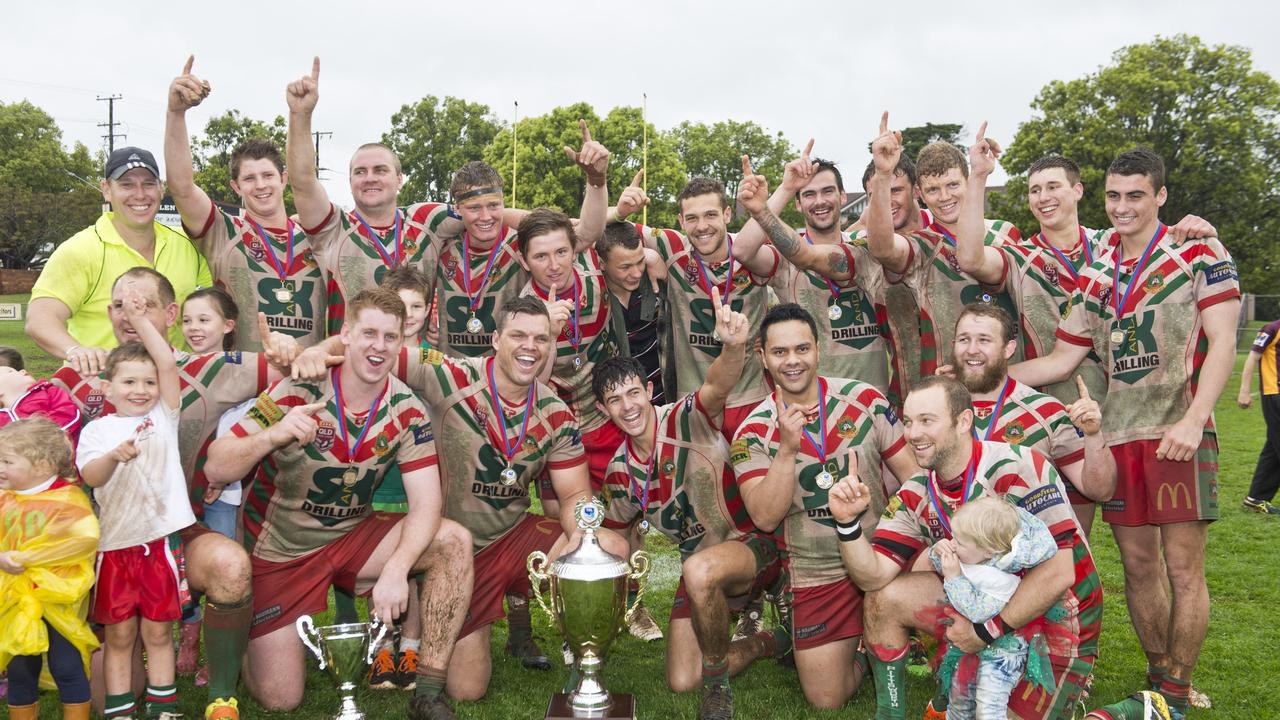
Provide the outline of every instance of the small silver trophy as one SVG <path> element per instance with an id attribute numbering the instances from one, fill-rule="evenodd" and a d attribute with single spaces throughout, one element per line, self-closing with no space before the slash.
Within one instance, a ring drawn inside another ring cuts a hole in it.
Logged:
<path id="1" fill-rule="evenodd" d="M 317 658 L 321 670 L 327 670 L 329 675 L 336 681 L 342 700 L 340 710 L 333 720 L 365 720 L 366 715 L 357 708 L 354 698 L 357 687 L 363 682 L 376 650 L 387 632 L 387 626 L 375 618 L 370 623 L 353 623 L 316 627 L 310 615 L 302 615 L 296 622 L 296 629 L 303 642 Z"/>
<path id="2" fill-rule="evenodd" d="M 648 555 L 636 550 L 629 562 L 604 550 L 596 539 L 596 530 L 602 525 L 604 509 L 597 499 L 581 499 L 574 510 L 578 525 L 583 532 L 578 548 L 549 564 L 545 553 L 533 552 L 527 560 L 530 581 L 538 603 L 560 629 L 573 653 L 580 680 L 573 693 L 553 695 L 546 718 L 634 718 L 634 700 L 631 695 L 611 694 L 602 686 L 599 676 L 603 658 L 617 634 L 634 612 L 644 589 L 643 581 L 635 602 L 629 608 L 626 600 L 628 579 L 642 581 L 649 569 Z M 549 582 L 550 607 L 541 591 L 542 582 Z"/>

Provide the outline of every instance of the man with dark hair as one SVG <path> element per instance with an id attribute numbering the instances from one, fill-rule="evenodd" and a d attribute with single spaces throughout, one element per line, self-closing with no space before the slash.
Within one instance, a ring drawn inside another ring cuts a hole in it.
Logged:
<path id="1" fill-rule="evenodd" d="M 637 226 L 647 247 L 658 251 L 667 269 L 667 347 L 675 373 L 675 387 L 663 387 L 672 396 L 684 396 L 699 389 L 711 363 L 721 350 L 714 336 L 715 310 L 710 304 L 711 288 L 719 287 L 722 300 L 747 317 L 753 328 L 764 314 L 768 301 L 766 285 L 777 271 L 781 256 L 770 245 L 758 245 L 750 252 L 735 243 L 735 235 L 726 231 L 732 212 L 721 181 L 699 176 L 690 180 L 677 196 L 681 232 Z M 767 392 L 761 380 L 759 361 L 753 356 L 748 358 L 742 374 L 726 402 L 722 432 L 729 438 L 748 412 Z M 637 187 L 621 196 L 611 219 L 624 219 L 649 201 Z"/>
<path id="2" fill-rule="evenodd" d="M 759 350 L 775 390 L 753 409 L 736 433 L 730 452 L 743 502 L 754 525 L 764 532 L 781 532 L 785 549 L 784 563 L 790 573 L 786 592 L 791 600 L 796 665 L 805 697 L 813 706 L 830 709 L 842 706 L 858 688 L 866 673 L 866 663 L 856 651 L 863 631 L 861 590 L 849 579 L 841 563 L 841 552 L 827 497 L 838 476 L 861 468 L 877 494 L 877 507 L 882 507 L 886 489 L 880 473 L 883 463 L 901 483 L 918 470 L 906 452 L 898 419 L 882 392 L 859 380 L 821 376 L 817 371 L 821 356 L 813 317 L 798 305 L 787 303 L 771 308 L 760 323 Z"/>
<path id="3" fill-rule="evenodd" d="M 1024 677 L 1010 696 L 1009 715 L 1024 720 L 1070 720 L 1096 656 L 1102 597 L 1101 585 L 1089 549 L 1064 499 L 1062 483 L 1052 464 L 1035 450 L 974 438 L 971 400 L 962 383 L 946 376 L 923 377 L 906 398 L 904 409 L 905 440 L 922 471 L 909 477 L 884 510 L 874 533 L 863 524 L 875 516 L 874 489 L 858 479 L 861 459 L 829 493 L 828 501 L 843 564 L 852 580 L 867 591 L 866 639 L 876 683 L 877 720 L 906 720 L 906 661 L 910 629 L 941 636 L 965 653 L 977 653 L 1003 634 L 1024 629 L 1050 637 L 1048 655 L 1054 676 L 1048 688 Z M 951 535 L 950 519 L 965 502 L 992 494 L 1041 519 L 1053 535 L 1059 548 L 1053 557 L 1027 572 L 1001 613 L 984 624 L 971 623 L 947 606 L 941 580 L 933 571 L 911 571 L 920 553 Z"/>
<path id="4" fill-rule="evenodd" d="M 743 159 L 744 178 L 738 185 L 738 200 L 755 220 L 739 233 L 739 243 L 748 247 L 767 238 L 788 261 L 783 264 L 770 282 L 780 300 L 815 309 L 814 317 L 820 339 L 821 375 L 862 379 L 888 397 L 891 389 L 884 274 L 865 245 L 854 245 L 850 236 L 839 229 L 840 211 L 847 199 L 838 168 L 828 160 L 810 160 L 811 141 L 799 158 L 787 164 L 782 185 L 766 200 L 767 186 L 764 176 L 752 173 L 748 157 Z M 792 200 L 805 218 L 805 228 L 799 233 L 783 224 L 777 214 Z M 900 399 L 890 401 L 900 406 Z"/>
<path id="5" fill-rule="evenodd" d="M 165 140 L 166 180 L 187 231 L 211 266 L 214 281 L 228 292 L 245 318 L 265 313 L 268 327 L 297 339 L 300 344 L 309 346 L 328 335 L 324 323 L 326 287 L 308 237 L 287 214 L 284 197 L 288 178 L 279 149 L 264 139 L 249 139 L 232 151 L 230 187 L 240 197 L 245 212 L 233 215 L 220 208 L 194 181 L 186 112 L 202 102 L 210 92 L 209 84 L 191 73 L 193 57 L 189 57 L 181 75 L 174 79 L 169 88 Z M 259 352 L 264 345 L 256 322 L 243 322 L 236 325 L 234 348 Z"/>
<path id="6" fill-rule="evenodd" d="M 1081 274 L 1070 311 L 1057 331 L 1059 341 L 1050 355 L 1011 367 L 1010 373 L 1024 383 L 1042 385 L 1065 380 L 1092 348 L 1104 360 L 1109 375 L 1103 425 L 1118 467 L 1117 492 L 1103 507 L 1103 519 L 1110 523 L 1124 564 L 1127 600 L 1134 627 L 1148 659 L 1149 682 L 1176 713 L 1186 713 L 1192 675 L 1207 628 L 1209 601 L 1204 569 L 1208 524 L 1218 517 L 1217 478 L 1218 445 L 1212 410 L 1234 368 L 1235 332 L 1240 304 L 1238 274 L 1228 251 L 1216 237 L 1175 246 L 1158 214 L 1167 197 L 1162 161 L 1151 151 L 1137 150 L 1120 154 L 1106 175 L 1106 210 L 1116 230 L 1105 249 Z M 1142 701 L 1130 699 L 1096 712 L 1096 717 L 1119 720 Z"/>
<path id="7" fill-rule="evenodd" d="M 665 402 L 664 390 L 667 373 L 663 360 L 665 350 L 660 341 L 664 333 L 665 294 L 659 291 L 658 283 L 667 281 L 666 268 L 657 252 L 644 246 L 641 236 L 632 223 L 613 222 L 606 225 L 603 236 L 596 244 L 606 284 L 611 294 L 610 323 L 620 356 L 635 357 L 645 369 L 646 380 L 653 385 L 652 401 L 659 406 Z M 638 174 L 624 193 L 639 187 L 642 175 Z"/>
<path id="8" fill-rule="evenodd" d="M 724 347 L 708 370 L 707 378 L 698 391 L 674 403 L 655 407 L 642 365 L 633 357 L 616 357 L 597 365 L 591 386 L 598 406 L 627 437 L 616 449 L 603 489 L 608 501 L 605 525 L 621 530 L 639 521 L 641 536 L 655 528 L 678 546 L 684 566 L 671 613 L 667 651 L 667 684 L 673 691 L 686 692 L 702 686 L 703 698 L 698 716 L 701 720 L 726 719 L 732 716 L 732 694 L 727 680 L 759 657 L 786 653 L 791 640 L 782 627 L 730 643 L 727 623 L 731 604 L 740 607 L 752 597 L 780 584 L 780 565 L 776 541 L 751 527 L 729 465 L 728 445 L 718 429 L 725 400 L 740 374 L 752 333 L 744 315 L 719 304 L 716 328 Z M 712 301 L 718 301 L 719 289 L 713 288 Z"/>
<path id="9" fill-rule="evenodd" d="M 302 702 L 306 675 L 303 645 L 294 626 L 300 616 L 325 610 L 329 585 L 336 583 L 348 591 L 370 595 L 370 612 L 389 624 L 408 609 L 408 575 L 424 573 L 420 591 L 422 626 L 426 631 L 415 691 L 406 716 L 415 719 L 456 717 L 441 696 L 450 658 L 471 592 L 470 534 L 457 523 L 442 518 L 443 497 L 432 430 L 423 404 L 403 382 L 390 376 L 402 339 L 405 309 L 397 293 L 377 288 L 356 295 L 339 340 L 344 349 L 341 363 L 315 381 L 281 380 L 260 396 L 241 422 L 209 447 L 208 471 L 213 488 L 240 479 L 256 468 L 259 491 L 252 497 L 245 530 L 251 541 L 256 593 L 247 680 L 256 697 L 269 710 L 292 710 Z M 371 511 L 369 501 L 390 465 L 399 464 L 410 509 L 405 515 Z"/>
<path id="10" fill-rule="evenodd" d="M 155 221 L 164 192 L 156 161 L 151 152 L 135 147 L 121 147 L 110 154 L 105 163 L 101 191 L 111 210 L 103 213 L 95 223 L 57 246 L 33 286 L 24 330 L 40 348 L 56 358 L 62 359 L 85 375 L 97 375 L 105 362 L 107 349 L 114 346 L 112 325 L 108 317 L 112 281 L 130 267 L 153 267 L 171 279 L 179 304 L 195 289 L 213 284 L 207 263 L 195 246 L 183 235 Z M 187 347 L 180 326 L 168 328 L 170 343 L 177 347 Z"/>

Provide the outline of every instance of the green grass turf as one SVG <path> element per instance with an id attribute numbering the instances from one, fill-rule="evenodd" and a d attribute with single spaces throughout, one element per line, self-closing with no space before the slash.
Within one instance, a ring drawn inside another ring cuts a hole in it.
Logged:
<path id="1" fill-rule="evenodd" d="M 1276 717 L 1279 713 L 1266 709 L 1272 684 L 1280 675 L 1280 636 L 1274 627 L 1274 608 L 1280 605 L 1280 565 L 1269 547 L 1280 525 L 1273 519 L 1241 511 L 1239 502 L 1247 490 L 1265 430 L 1259 409 L 1241 410 L 1235 405 L 1241 354 L 1236 371 L 1217 407 L 1221 449 L 1220 497 L 1223 518 L 1211 527 L 1206 571 L 1212 600 L 1210 624 L 1194 684 L 1212 697 L 1214 709 L 1194 712 L 1194 717 L 1248 720 Z M 1091 708 L 1125 696 L 1145 684 L 1145 661 L 1129 622 L 1123 594 L 1123 579 L 1116 548 L 1107 527 L 1100 522 L 1094 531 L 1093 546 L 1106 597 L 1101 647 Z M 616 643 L 606 664 L 605 684 L 613 691 L 635 693 L 639 718 L 695 718 L 700 695 L 671 693 L 665 686 L 664 642 L 643 643 L 624 634 Z M 868 682 L 841 711 L 815 711 L 805 703 L 794 672 L 762 660 L 734 680 L 736 718 L 871 718 L 875 699 Z M 504 653 L 506 622 L 498 622 L 493 633 L 494 669 L 488 697 L 477 703 L 455 703 L 460 717 L 481 720 L 542 717 L 549 697 L 565 681 L 566 671 L 558 666 L 550 672 L 526 671 Z M 339 700 L 331 682 L 310 660 L 304 705 L 292 713 L 266 713 L 245 693 L 242 698 L 243 718 L 332 718 Z M 679 570 L 676 551 L 664 538 L 648 536 L 655 567 L 646 602 L 664 628 Z M 47 376 L 58 364 L 45 356 L 24 336 L 21 322 L 0 322 L 0 344 L 10 344 L 22 350 L 34 375 Z M 370 718 L 403 718 L 408 696 L 399 692 L 363 690 L 357 700 Z M 206 694 L 186 677 L 179 680 L 180 710 L 188 718 L 202 718 Z M 919 717 L 933 683 L 914 675 L 908 686 L 909 717 Z M 549 655 L 558 655 L 559 636 L 535 605 L 534 632 Z M 41 718 L 60 718 L 56 696 L 44 693 Z M 24 296 L 0 296 L 0 302 L 23 301 Z M 1248 331 L 1240 346 L 1247 348 L 1253 333 Z"/>

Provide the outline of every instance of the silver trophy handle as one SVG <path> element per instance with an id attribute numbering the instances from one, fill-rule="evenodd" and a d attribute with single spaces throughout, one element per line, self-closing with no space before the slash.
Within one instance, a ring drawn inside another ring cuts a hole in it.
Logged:
<path id="1" fill-rule="evenodd" d="M 313 619 L 308 615 L 302 615 L 297 620 L 295 624 L 298 634 L 306 647 L 314 654 L 318 661 L 320 670 L 325 670 L 327 665 L 324 656 L 317 643 L 318 635 L 315 630 Z"/>
<path id="2" fill-rule="evenodd" d="M 388 631 L 388 625 L 380 620 L 376 614 L 372 614 L 370 620 L 370 633 L 376 628 L 377 632 L 375 637 L 372 638 L 368 647 L 366 659 L 366 665 L 372 664 L 377 650 Z"/>

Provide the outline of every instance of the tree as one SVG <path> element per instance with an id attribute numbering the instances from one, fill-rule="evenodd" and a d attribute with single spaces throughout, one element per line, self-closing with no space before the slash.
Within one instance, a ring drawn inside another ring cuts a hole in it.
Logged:
<path id="1" fill-rule="evenodd" d="M 745 154 L 750 156 L 754 170 L 768 178 L 770 188 L 776 188 L 782 177 L 784 165 L 800 153 L 780 132 L 773 134 L 751 121 L 743 122 L 728 120 L 709 125 L 685 121 L 671 131 L 678 155 L 687 166 L 689 177 L 705 176 L 724 182 L 731 204 L 736 194 L 737 186 L 742 176 L 741 156 Z M 803 220 L 790 204 L 782 216 L 782 220 L 793 225 L 803 224 Z M 736 217 L 735 228 L 745 223 L 745 216 Z"/>
<path id="2" fill-rule="evenodd" d="M 8 104 L 0 103 L 0 267 L 22 269 L 42 262 L 55 245 L 94 221 L 100 210 L 102 196 L 93 180 L 99 176 L 98 165 L 85 146 L 79 143 L 69 152 L 62 146 L 60 129 L 52 117 L 36 106 L 26 101 Z"/>
<path id="3" fill-rule="evenodd" d="M 945 123 L 934 123 L 930 122 L 922 126 L 907 127 L 902 130 L 902 139 L 903 155 L 914 160 L 918 157 L 919 151 L 928 144 L 940 140 L 949 142 L 959 146 L 963 124 Z"/>
<path id="4" fill-rule="evenodd" d="M 287 133 L 287 127 L 283 116 L 277 116 L 270 124 L 241 115 L 238 110 L 232 109 L 207 121 L 203 136 L 193 136 L 191 140 L 195 183 L 214 201 L 236 205 L 240 204 L 240 199 L 230 188 L 230 159 L 232 151 L 243 141 L 254 138 L 269 140 L 284 153 Z M 286 188 L 285 198 L 287 206 L 292 209 L 292 191 Z"/>
<path id="5" fill-rule="evenodd" d="M 1113 64 L 1081 79 L 1049 82 L 1031 104 L 1037 115 L 1021 125 L 1001 163 L 1012 173 L 1004 194 L 991 196 L 994 213 L 1028 229 L 1036 226 L 1027 206 L 1025 168 L 1036 159 L 1056 152 L 1079 163 L 1086 192 L 1080 204 L 1081 223 L 1094 227 L 1109 227 L 1103 193 L 1106 169 L 1117 154 L 1140 145 L 1151 148 L 1165 159 L 1168 199 L 1160 215 L 1168 222 L 1193 212 L 1213 222 L 1240 269 L 1242 285 L 1253 293 L 1280 293 L 1272 242 L 1280 232 L 1280 122 L 1280 85 L 1266 73 L 1253 69 L 1249 50 L 1231 45 L 1206 46 L 1198 37 L 1181 35 L 1123 48 L 1113 55 Z"/>
<path id="6" fill-rule="evenodd" d="M 452 174 L 465 163 L 480 158 L 499 132 L 500 124 L 492 115 L 488 106 L 449 96 L 441 102 L 436 96 L 428 95 L 415 103 L 403 105 L 391 118 L 391 130 L 382 136 L 382 142 L 390 147 L 400 158 L 407 179 L 401 195 L 413 202 L 430 199 L 443 201 L 448 200 Z"/>

